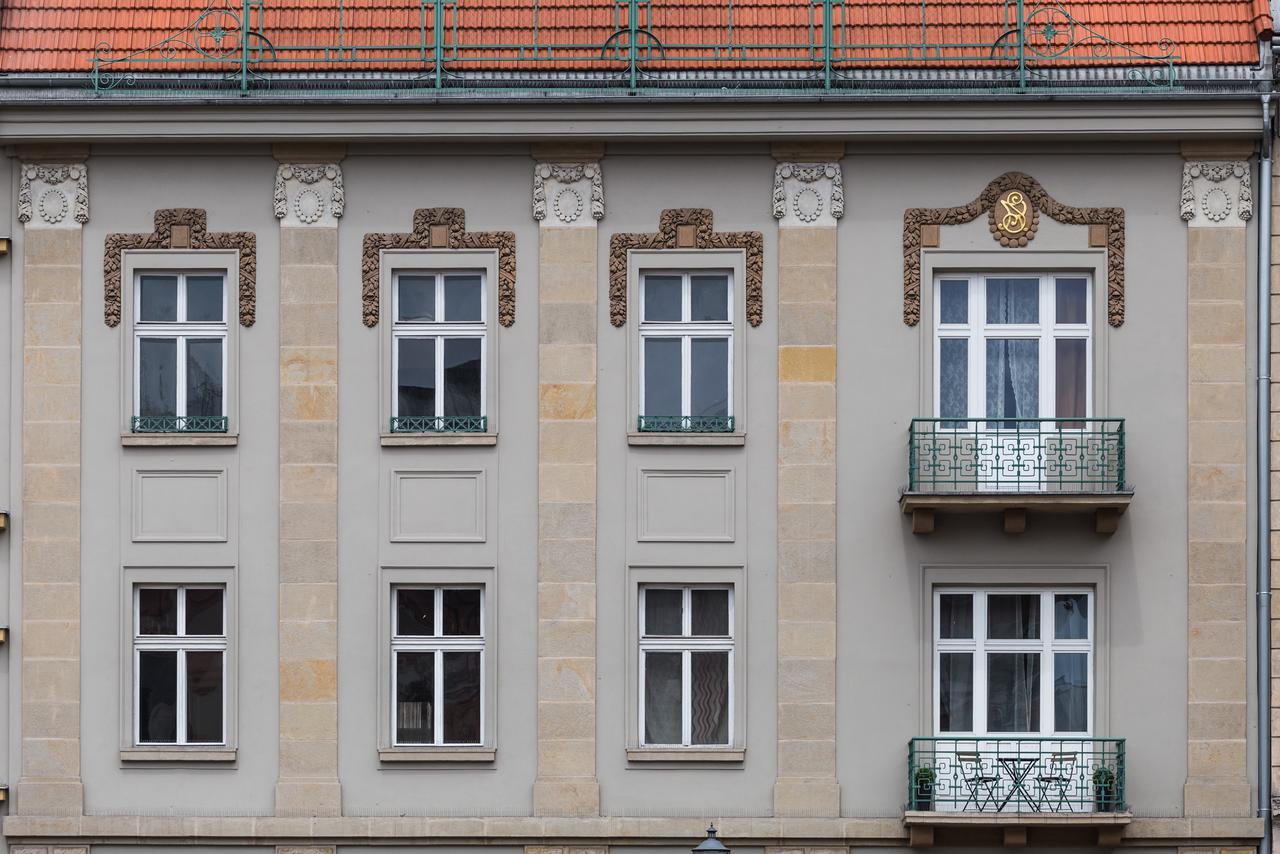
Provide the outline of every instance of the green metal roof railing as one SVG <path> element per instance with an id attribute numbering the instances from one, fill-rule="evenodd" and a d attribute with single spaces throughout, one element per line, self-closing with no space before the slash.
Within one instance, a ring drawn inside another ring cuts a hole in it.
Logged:
<path id="1" fill-rule="evenodd" d="M 960 813 L 1109 813 L 1126 811 L 1125 739 L 1078 737 L 945 736 L 913 738 L 908 745 L 907 807 L 908 811 Z"/>
<path id="2" fill-rule="evenodd" d="M 1155 50 L 1145 51 L 1117 42 L 1075 18 L 1064 5 L 1004 0 L 999 19 L 965 23 L 964 29 L 984 28 L 990 36 L 971 42 L 946 40 L 960 25 L 930 24 L 929 0 L 920 0 L 919 39 L 908 43 L 867 43 L 861 0 L 792 0 L 791 22 L 772 30 L 796 33 L 791 40 L 754 41 L 733 0 L 721 0 L 721 7 L 692 6 L 685 0 L 613 0 L 611 22 L 569 27 L 530 0 L 525 9 L 505 9 L 501 31 L 484 19 L 484 0 L 407 0 L 397 30 L 408 37 L 392 43 L 366 44 L 352 33 L 343 0 L 332 9 L 333 21 L 313 29 L 337 32 L 334 43 L 290 44 L 273 36 L 268 0 L 212 0 L 188 25 L 149 47 L 123 52 L 103 41 L 90 59 L 89 85 L 95 92 L 211 91 L 243 94 L 300 91 L 500 92 L 528 90 L 609 95 L 692 91 L 858 93 L 927 86 L 999 92 L 1074 89 L 1179 89 L 1176 45 L 1152 38 Z M 511 40 L 492 40 L 494 32 L 517 33 Z M 561 40 L 557 32 L 583 33 L 575 40 Z"/>
<path id="3" fill-rule="evenodd" d="M 1120 492 L 1126 490 L 1124 418 L 969 419 L 914 418 L 910 426 L 908 444 L 909 492 L 931 493 L 1026 491 L 1086 493 Z"/>

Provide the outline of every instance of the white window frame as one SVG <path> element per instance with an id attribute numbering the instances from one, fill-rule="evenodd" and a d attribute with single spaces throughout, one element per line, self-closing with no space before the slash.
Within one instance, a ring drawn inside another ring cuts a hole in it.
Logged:
<path id="1" fill-rule="evenodd" d="M 933 379 L 932 399 L 935 414 L 941 418 L 941 343 L 943 339 L 963 339 L 968 341 L 967 354 L 968 389 L 967 394 L 969 423 L 986 421 L 986 390 L 985 386 L 986 344 L 987 339 L 1034 339 L 1039 341 L 1039 418 L 1059 417 L 1056 412 L 1056 341 L 1060 339 L 1082 339 L 1086 341 L 1086 409 L 1083 418 L 1092 418 L 1094 413 L 1094 320 L 1095 278 L 1092 271 L 1075 271 L 1029 272 L 992 270 L 983 272 L 935 272 L 933 288 L 934 328 L 932 355 Z M 1039 278 L 1039 324 L 987 324 L 986 319 L 987 279 Z M 1060 279 L 1086 279 L 1086 322 L 1082 324 L 1060 324 L 1056 322 L 1055 280 Z M 944 281 L 966 281 L 968 295 L 967 324 L 942 323 L 941 286 Z M 951 422 L 953 429 L 966 427 L 965 421 Z"/>
<path id="2" fill-rule="evenodd" d="M 486 268 L 441 268 L 419 269 L 406 267 L 393 269 L 391 277 L 391 295 L 392 321 L 390 406 L 392 418 L 398 417 L 399 342 L 403 339 L 433 338 L 435 342 L 436 411 L 433 418 L 444 417 L 444 339 L 449 338 L 474 338 L 480 341 L 481 362 L 480 371 L 480 417 L 488 417 L 489 303 L 490 299 L 489 276 Z M 435 283 L 435 317 L 444 318 L 444 277 L 451 275 L 474 275 L 480 277 L 481 289 L 480 320 L 467 322 L 423 321 L 399 321 L 399 286 L 400 276 L 432 276 Z"/>
<path id="3" fill-rule="evenodd" d="M 674 416 L 691 417 L 691 341 L 695 338 L 724 338 L 727 342 L 727 368 L 726 377 L 727 417 L 734 417 L 735 282 L 733 270 L 716 268 L 672 269 L 645 268 L 640 271 L 640 283 L 638 304 L 640 349 L 638 362 L 639 380 L 638 394 L 640 415 L 653 417 Z M 677 338 L 681 340 L 681 413 L 647 413 L 645 398 L 645 351 L 646 339 L 651 338 Z M 648 321 L 645 317 L 645 290 L 649 276 L 680 276 L 682 280 L 681 321 Z M 695 276 L 708 276 L 721 275 L 726 276 L 726 321 L 704 321 L 695 323 L 689 320 L 691 312 L 691 278 Z"/>
<path id="4" fill-rule="evenodd" d="M 228 585 L 202 582 L 190 583 L 134 583 L 132 594 L 132 670 L 132 742 L 135 747 L 183 747 L 204 748 L 228 745 L 229 713 L 229 626 Z M 140 653 L 146 651 L 173 651 L 178 653 L 175 714 L 177 718 L 174 742 L 143 742 L 140 737 L 140 682 Z M 190 651 L 214 651 L 222 653 L 222 736 L 219 742 L 191 742 L 187 740 L 186 653 Z M 177 635 L 142 635 L 141 630 L 140 592 L 144 589 L 177 589 Z M 217 589 L 222 591 L 222 635 L 185 635 L 186 599 L 185 590 Z"/>
<path id="5" fill-rule="evenodd" d="M 488 657 L 486 653 L 488 593 L 487 585 L 480 583 L 443 583 L 439 584 L 406 582 L 391 584 L 390 623 L 390 671 L 388 677 L 390 721 L 390 743 L 393 748 L 446 748 L 479 747 L 485 744 L 487 730 L 488 674 Z M 478 652 L 480 656 L 480 740 L 475 742 L 448 742 L 444 740 L 444 679 L 443 656 L 444 652 Z M 434 653 L 433 672 L 432 729 L 434 742 L 401 742 L 398 738 L 396 699 L 398 683 L 397 657 L 400 652 Z M 443 591 L 447 589 L 474 589 L 480 592 L 479 636 L 446 636 L 439 633 L 443 630 Z M 434 590 L 433 626 L 437 634 L 431 636 L 398 634 L 398 591 L 407 589 Z"/>
<path id="6" fill-rule="evenodd" d="M 227 417 L 230 385 L 229 378 L 229 278 L 224 269 L 163 268 L 159 269 L 138 269 L 134 270 L 132 311 L 133 329 L 132 390 L 132 415 L 140 416 L 140 341 L 145 338 L 176 339 L 175 417 L 187 417 L 186 360 L 187 340 L 195 338 L 219 338 L 222 342 L 222 388 L 220 417 Z M 216 276 L 222 278 L 222 319 L 221 323 L 205 322 L 192 323 L 185 320 L 187 309 L 187 294 L 186 281 L 189 276 Z M 174 276 L 177 280 L 176 322 L 141 321 L 141 279 L 145 276 Z"/>
<path id="7" fill-rule="evenodd" d="M 638 743 L 642 748 L 701 749 L 730 748 L 736 744 L 735 721 L 736 708 L 735 661 L 736 633 L 735 584 L 701 583 L 688 584 L 656 582 L 642 583 L 639 590 L 637 626 L 639 643 L 638 666 Z M 682 652 L 681 745 L 647 743 L 645 737 L 645 699 L 646 655 L 650 652 Z M 692 652 L 727 652 L 728 687 L 727 738 L 724 744 L 696 744 L 692 742 L 692 677 L 691 656 Z M 695 637 L 691 635 L 692 611 L 692 592 L 699 589 L 725 590 L 728 597 L 728 637 Z M 682 636 L 650 636 L 646 634 L 646 594 L 651 589 L 682 590 Z"/>
<path id="8" fill-rule="evenodd" d="M 989 736 L 993 738 L 1092 736 L 1095 729 L 1095 707 L 1098 677 L 1096 649 L 1097 627 L 1097 596 L 1092 588 L 1080 586 L 1028 587 L 961 587 L 935 586 L 933 593 L 932 678 L 933 732 L 940 737 Z M 1040 729 L 1032 732 L 988 732 L 987 727 L 988 684 L 987 679 L 987 653 L 1040 653 Z M 1054 731 L 1054 653 L 1086 653 L 1088 657 L 1087 731 L 1082 732 Z M 941 731 L 941 673 L 940 660 L 943 653 L 971 653 L 973 657 L 973 730 L 965 731 Z M 1040 639 L 987 639 L 987 598 L 991 595 L 1040 595 Z M 1083 640 L 1054 639 L 1053 604 L 1056 595 L 1085 595 L 1088 603 L 1088 638 Z M 973 639 L 941 639 L 941 595 L 972 595 L 973 609 Z"/>

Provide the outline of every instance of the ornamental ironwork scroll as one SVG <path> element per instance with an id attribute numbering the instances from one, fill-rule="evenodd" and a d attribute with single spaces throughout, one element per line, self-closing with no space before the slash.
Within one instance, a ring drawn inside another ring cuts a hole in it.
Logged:
<path id="1" fill-rule="evenodd" d="M 416 249 L 485 249 L 497 251 L 497 299 L 498 321 L 503 327 L 511 327 L 515 319 L 515 293 L 516 271 L 514 231 L 466 232 L 464 208 L 441 208 L 415 209 L 412 231 L 407 233 L 371 233 L 364 235 L 362 255 L 362 313 L 364 325 L 371 328 L 379 323 L 380 307 L 381 253 L 385 250 Z"/>
<path id="2" fill-rule="evenodd" d="M 1107 262 L 1107 311 L 1109 324 L 1114 327 L 1122 327 L 1125 315 L 1124 282 L 1125 228 L 1123 208 L 1089 208 L 1068 206 L 1051 197 L 1035 179 L 1024 173 L 1008 172 L 995 179 L 969 204 L 950 208 L 910 208 L 905 211 L 903 236 L 904 282 L 903 321 L 908 326 L 918 325 L 920 318 L 921 262 L 922 233 L 925 226 L 956 225 L 968 223 L 987 213 L 993 237 L 1004 246 L 1015 247 L 1025 246 L 1034 236 L 1040 211 L 1062 224 L 1090 226 L 1090 244 L 1105 247 Z"/>
<path id="3" fill-rule="evenodd" d="M 625 325 L 627 314 L 627 254 L 629 250 L 658 249 L 745 250 L 745 292 L 747 321 L 753 328 L 761 325 L 763 313 L 763 236 L 759 231 L 717 232 L 713 230 L 713 212 L 709 209 L 666 209 L 661 212 L 658 232 L 649 233 L 618 233 L 611 236 L 609 263 L 610 285 L 610 321 L 615 328 Z"/>
<path id="4" fill-rule="evenodd" d="M 208 232 L 206 226 L 207 218 L 205 209 L 158 209 L 154 215 L 154 232 L 150 234 L 111 233 L 106 236 L 104 250 L 104 322 L 109 327 L 117 327 L 121 320 L 121 280 L 123 251 L 141 249 L 189 249 L 193 250 L 234 249 L 239 252 L 239 317 L 242 327 L 253 327 L 256 314 L 256 235 L 251 232 Z"/>

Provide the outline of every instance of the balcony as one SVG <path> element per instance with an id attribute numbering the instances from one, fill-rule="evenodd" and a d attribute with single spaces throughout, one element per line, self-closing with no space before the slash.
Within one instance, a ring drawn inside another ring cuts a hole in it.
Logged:
<path id="1" fill-rule="evenodd" d="M 1096 418 L 995 420 L 918 418 L 911 420 L 908 447 L 908 485 L 898 500 L 903 512 L 912 515 L 912 531 L 921 535 L 934 531 L 936 513 L 1002 513 L 1005 533 L 1022 533 L 1029 512 L 1093 514 L 1097 533 L 1114 533 L 1134 494 L 1125 479 L 1125 441 L 1124 418 Z"/>
<path id="2" fill-rule="evenodd" d="M 1063 840 L 1071 837 L 1102 846 L 1117 844 L 1124 825 L 1132 820 L 1125 800 L 1125 739 L 1077 737 L 922 737 L 912 739 L 908 747 L 907 806 L 904 816 L 914 846 L 929 846 L 939 834 L 943 843 L 1002 839 L 1005 845 L 1024 845 L 1029 834 Z"/>

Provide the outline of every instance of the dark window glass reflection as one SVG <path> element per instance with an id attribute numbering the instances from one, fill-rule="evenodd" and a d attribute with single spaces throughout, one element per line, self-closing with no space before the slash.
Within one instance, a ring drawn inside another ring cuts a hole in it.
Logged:
<path id="1" fill-rule="evenodd" d="M 185 590 L 186 603 L 185 622 L 185 634 L 190 635 L 206 636 L 223 634 L 223 590 L 215 588 L 194 588 Z"/>
<path id="2" fill-rule="evenodd" d="M 188 416 L 218 416 L 222 415 L 223 369 L 223 343 L 221 339 L 188 339 L 186 343 L 187 354 L 186 403 Z"/>
<path id="3" fill-rule="evenodd" d="M 444 703 L 443 742 L 453 744 L 472 744 L 481 742 L 481 654 L 477 651 L 443 652 Z"/>
<path id="4" fill-rule="evenodd" d="M 681 341 L 677 338 L 645 338 L 644 346 L 644 414 L 652 416 L 677 416 L 682 414 L 681 391 Z"/>
<path id="5" fill-rule="evenodd" d="M 939 726 L 941 732 L 971 732 L 973 727 L 973 653 L 939 653 Z"/>
<path id="6" fill-rule="evenodd" d="M 1088 731 L 1088 655 L 1084 653 L 1057 653 L 1054 657 L 1054 731 L 1060 733 Z"/>
<path id="7" fill-rule="evenodd" d="M 728 591 L 723 589 L 693 589 L 691 593 L 691 635 L 696 636 L 729 636 L 729 618 Z"/>
<path id="8" fill-rule="evenodd" d="M 177 343 L 175 339 L 151 338 L 142 338 L 139 343 L 139 416 L 176 416 L 176 391 Z"/>
<path id="9" fill-rule="evenodd" d="M 400 635 L 413 636 L 434 636 L 434 601 L 435 591 L 431 589 L 399 589 L 396 596 L 397 610 L 396 633 Z"/>
<path id="10" fill-rule="evenodd" d="M 988 620 L 988 639 L 1040 639 L 1040 594 L 992 594 L 987 596 Z"/>
<path id="11" fill-rule="evenodd" d="M 402 338 L 398 340 L 397 413 L 399 417 L 421 416 L 434 417 L 436 396 L 435 367 L 435 338 Z"/>
<path id="12" fill-rule="evenodd" d="M 173 276 L 141 275 L 140 280 L 140 295 L 139 320 L 143 322 L 175 322 L 177 318 L 177 277 Z"/>
<path id="13" fill-rule="evenodd" d="M 482 291 L 481 280 L 478 275 L 449 275 L 444 278 L 445 300 L 444 312 L 446 322 L 478 322 L 482 320 Z"/>
<path id="14" fill-rule="evenodd" d="M 1040 728 L 1040 655 L 1036 653 L 989 653 L 987 657 L 988 675 L 988 704 L 987 727 L 989 732 L 1002 733 L 1038 732 Z"/>
<path id="15" fill-rule="evenodd" d="M 647 275 L 644 279 L 644 320 L 650 322 L 678 322 L 682 320 L 682 281 L 680 276 Z"/>
<path id="16" fill-rule="evenodd" d="M 652 636 L 678 636 L 682 634 L 682 621 L 683 591 L 676 589 L 668 589 L 650 588 L 645 591 L 645 634 Z"/>
<path id="17" fill-rule="evenodd" d="M 186 320 L 190 322 L 206 322 L 219 323 L 223 321 L 223 280 L 221 276 L 201 276 L 193 275 L 186 278 L 187 294 L 187 303 Z"/>
<path id="18" fill-rule="evenodd" d="M 645 743 L 651 745 L 678 745 L 682 743 L 681 707 L 682 703 L 682 654 L 678 652 L 650 652 L 645 654 L 645 708 Z"/>
<path id="19" fill-rule="evenodd" d="M 1054 597 L 1054 605 L 1055 639 L 1088 639 L 1088 596 L 1082 592 L 1077 594 L 1059 594 Z"/>
<path id="20" fill-rule="evenodd" d="M 723 338 L 693 338 L 691 342 L 691 375 L 690 414 L 698 416 L 724 416 L 728 414 L 728 340 Z"/>
<path id="21" fill-rule="evenodd" d="M 729 654 L 723 651 L 691 652 L 691 743 L 699 745 L 728 745 L 729 697 Z"/>
<path id="22" fill-rule="evenodd" d="M 940 594 L 939 599 L 939 619 L 940 639 L 973 639 L 973 596 L 969 594 Z"/>
<path id="23" fill-rule="evenodd" d="M 690 279 L 690 292 L 691 306 L 690 321 L 695 322 L 723 322 L 728 320 L 728 279 L 722 275 L 692 275 Z"/>
<path id="24" fill-rule="evenodd" d="M 435 320 L 435 311 L 436 289 L 434 276 L 410 275 L 400 275 L 397 280 L 398 294 L 397 321 L 428 322 Z"/>
<path id="25" fill-rule="evenodd" d="M 177 651 L 140 651 L 138 655 L 138 711 L 139 743 L 175 743 L 177 739 Z"/>
<path id="26" fill-rule="evenodd" d="M 443 634 L 447 636 L 479 636 L 481 632 L 481 591 L 477 589 L 444 589 L 442 607 Z"/>
<path id="27" fill-rule="evenodd" d="M 177 590 L 173 588 L 139 588 L 138 593 L 139 623 L 139 634 L 144 635 L 177 635 Z"/>
<path id="28" fill-rule="evenodd" d="M 396 654 L 396 708 L 395 712 L 396 742 L 402 744 L 429 744 L 434 742 L 433 698 L 434 688 L 434 652 L 401 652 Z"/>
<path id="29" fill-rule="evenodd" d="M 444 342 L 444 416 L 477 416 L 481 414 L 481 341 L 477 338 L 446 338 Z"/>
<path id="30" fill-rule="evenodd" d="M 192 743 L 221 743 L 223 739 L 223 654 L 218 651 L 189 651 L 185 653 L 187 692 L 187 742 Z"/>

